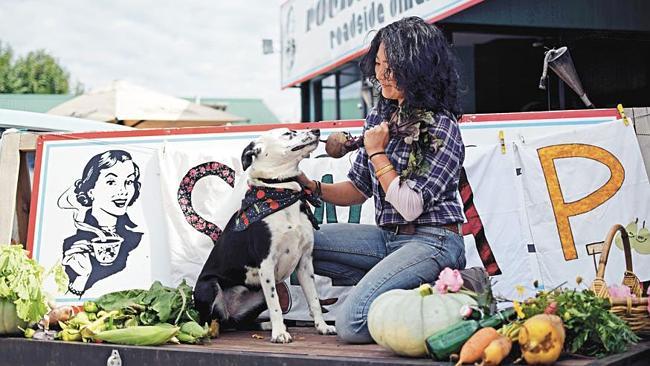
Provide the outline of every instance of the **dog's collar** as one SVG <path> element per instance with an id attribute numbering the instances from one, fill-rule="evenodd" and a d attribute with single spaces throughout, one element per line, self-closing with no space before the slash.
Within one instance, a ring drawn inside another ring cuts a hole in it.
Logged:
<path id="1" fill-rule="evenodd" d="M 292 182 L 298 182 L 299 184 L 298 177 L 299 176 L 292 176 L 294 177 L 282 178 L 284 179 L 266 178 L 253 178 L 267 184 L 274 184 Z"/>
<path id="2" fill-rule="evenodd" d="M 253 223 L 261 220 L 265 217 L 297 202 L 302 200 L 300 208 L 303 213 L 305 213 L 315 229 L 319 229 L 318 223 L 307 203 L 308 202 L 316 207 L 320 207 L 321 203 L 320 199 L 309 190 L 305 189 L 298 191 L 288 189 L 263 186 L 255 186 L 251 185 L 243 198 L 241 207 L 237 213 L 234 223 L 233 231 L 244 231 Z"/>

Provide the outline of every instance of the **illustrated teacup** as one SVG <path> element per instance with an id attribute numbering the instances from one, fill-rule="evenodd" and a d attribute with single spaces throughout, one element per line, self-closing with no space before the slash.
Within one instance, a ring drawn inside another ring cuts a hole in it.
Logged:
<path id="1" fill-rule="evenodd" d="M 104 266 L 110 265 L 114 262 L 118 255 L 121 245 L 124 240 L 123 238 L 115 236 L 108 236 L 104 242 L 99 238 L 93 238 L 91 241 L 94 256 L 99 263 Z"/>

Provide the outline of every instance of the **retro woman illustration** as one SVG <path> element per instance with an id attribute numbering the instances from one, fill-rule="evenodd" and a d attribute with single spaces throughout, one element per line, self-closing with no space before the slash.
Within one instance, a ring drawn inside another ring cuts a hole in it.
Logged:
<path id="1" fill-rule="evenodd" d="M 121 150 L 110 150 L 92 157 L 85 166 L 82 177 L 59 197 L 58 204 L 60 208 L 73 210 L 74 225 L 77 229 L 76 234 L 65 239 L 63 243 L 63 257 L 62 262 L 69 277 L 69 292 L 80 297 L 98 281 L 108 277 L 125 269 L 129 253 L 137 247 L 141 240 L 143 233 L 132 231 L 137 225 L 131 221 L 126 211 L 138 198 L 140 190 L 140 170 L 128 152 Z"/>

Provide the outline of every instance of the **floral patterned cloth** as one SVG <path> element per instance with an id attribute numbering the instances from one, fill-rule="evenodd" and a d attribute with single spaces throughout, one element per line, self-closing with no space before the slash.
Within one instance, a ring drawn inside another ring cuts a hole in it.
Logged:
<path id="1" fill-rule="evenodd" d="M 313 194 L 310 190 L 306 189 L 298 191 L 288 189 L 259 186 L 250 186 L 242 201 L 241 207 L 237 214 L 235 221 L 234 231 L 243 231 L 247 229 L 249 225 L 273 213 L 291 205 L 298 201 L 302 201 L 300 208 L 308 217 L 313 226 L 317 231 L 319 228 L 318 223 L 307 203 L 308 202 L 316 207 L 320 207 L 320 199 Z"/>
<path id="2" fill-rule="evenodd" d="M 234 187 L 235 177 L 235 171 L 226 165 L 216 162 L 208 162 L 192 167 L 182 180 L 177 195 L 177 199 L 186 221 L 198 231 L 210 237 L 213 242 L 217 241 L 222 231 L 217 225 L 202 218 L 195 210 L 192 204 L 192 194 L 195 184 L 201 179 L 206 176 L 216 176 L 220 178 L 232 187 Z"/>

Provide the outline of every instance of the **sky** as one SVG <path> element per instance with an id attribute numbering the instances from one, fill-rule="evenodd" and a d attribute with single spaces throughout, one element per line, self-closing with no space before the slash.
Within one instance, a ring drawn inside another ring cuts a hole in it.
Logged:
<path id="1" fill-rule="evenodd" d="M 44 49 L 57 60 L 70 74 L 72 88 L 79 80 L 88 91 L 108 84 L 113 80 L 121 79 L 161 92 L 180 97 L 225 98 L 261 98 L 282 122 L 297 122 L 300 116 L 300 98 L 298 88 L 281 90 L 280 73 L 280 53 L 262 55 L 262 39 L 272 39 L 277 50 L 280 44 L 280 4 L 287 0 L 189 0 L 179 1 L 157 0 L 0 0 L 0 42 L 11 45 L 15 57 L 25 55 L 30 51 Z"/>

